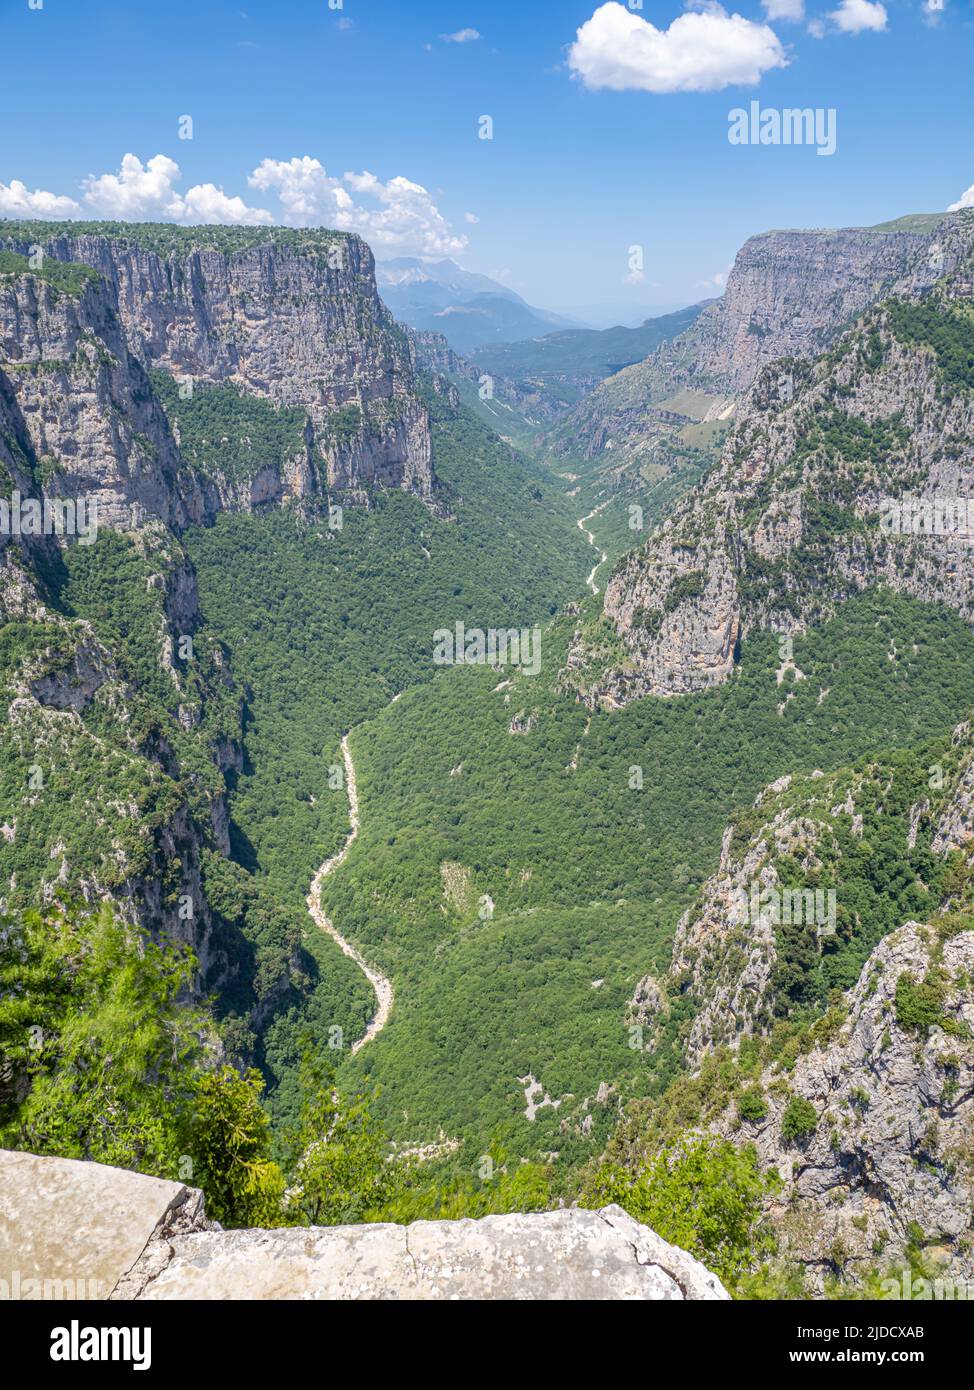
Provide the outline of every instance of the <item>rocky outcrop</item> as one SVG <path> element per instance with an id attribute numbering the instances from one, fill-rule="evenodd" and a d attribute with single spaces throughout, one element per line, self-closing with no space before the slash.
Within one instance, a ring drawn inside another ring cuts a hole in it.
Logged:
<path id="1" fill-rule="evenodd" d="M 129 1270 L 142 1258 L 147 1246 L 181 1229 L 198 1230 L 207 1226 L 200 1193 L 184 1185 L 92 1163 L 0 1150 L 0 1299 L 108 1299 Z"/>
<path id="2" fill-rule="evenodd" d="M 687 1253 L 669 1244 L 614 1205 L 597 1211 L 567 1209 L 539 1214 L 516 1214 L 469 1220 L 311 1228 L 221 1231 L 206 1219 L 200 1193 L 186 1186 L 87 1163 L 0 1151 L 0 1289 L 9 1297 L 52 1298 L 69 1296 L 121 1300 L 305 1299 L 318 1300 L 725 1300 L 729 1297 L 718 1279 Z M 65 1279 L 83 1283 L 67 1294 Z"/>
<path id="3" fill-rule="evenodd" d="M 646 1007 L 646 981 L 640 981 L 625 1018 L 650 1022 L 679 998 L 687 1019 L 680 1037 L 690 1075 L 705 1078 L 708 1055 L 725 1048 L 724 1058 L 751 1038 L 747 1056 L 768 1058 L 730 1104 L 719 1088 L 698 1117 L 700 1127 L 755 1149 L 759 1164 L 781 1180 L 764 1205 L 778 1237 L 778 1260 L 804 1267 L 814 1291 L 832 1274 L 857 1281 L 873 1270 L 890 1270 L 921 1250 L 924 1264 L 957 1281 L 974 1279 L 974 931 L 971 927 L 969 869 L 974 803 L 971 793 L 971 725 L 959 724 L 926 775 L 901 757 L 825 773 L 781 777 L 725 830 L 719 864 L 677 926 L 669 974 Z M 929 891 L 930 916 L 883 933 L 889 903 L 863 892 L 862 855 L 881 843 L 884 847 L 894 910 L 900 888 L 913 874 L 912 901 L 927 880 L 945 887 Z M 824 975 L 828 987 L 805 988 L 832 959 L 842 959 L 841 975 Z M 779 1048 L 785 1019 L 792 1030 L 803 1020 L 798 1048 Z M 946 876 L 931 868 L 931 855 L 951 858 Z M 833 985 L 836 977 L 856 982 L 841 994 Z"/>
<path id="4" fill-rule="evenodd" d="M 201 519 L 215 502 L 183 464 L 163 412 L 138 361 L 129 349 L 110 287 L 104 281 L 88 280 L 79 294 L 66 294 L 38 275 L 0 276 L 0 386 L 9 433 L 17 442 L 32 473 L 20 479 L 28 497 L 89 498 L 99 525 L 128 530 L 153 517 L 176 529 Z"/>
<path id="5" fill-rule="evenodd" d="M 760 626 L 788 635 L 829 617 L 844 597 L 881 584 L 924 601 L 943 601 L 967 619 L 974 617 L 974 572 L 967 530 L 914 522 L 939 499 L 968 499 L 974 493 L 974 393 L 958 379 L 952 357 L 936 355 L 934 328 L 915 329 L 914 305 L 948 337 L 963 334 L 974 253 L 974 217 L 961 213 L 938 245 L 936 269 L 949 265 L 930 293 L 875 306 L 815 365 L 789 360 L 762 369 L 717 465 L 643 548 L 624 557 L 606 588 L 605 611 L 628 647 L 632 667 L 607 680 L 604 691 L 618 703 L 647 694 L 676 695 L 724 682 L 735 666 L 740 641 Z M 923 291 L 932 272 L 925 252 L 922 266 L 895 287 L 905 297 Z"/>
<path id="6" fill-rule="evenodd" d="M 760 1121 L 743 1119 L 732 1109 L 716 1128 L 736 1142 L 754 1144 L 761 1166 L 778 1171 L 782 1187 L 767 1203 L 782 1258 L 800 1263 L 819 1287 L 827 1274 L 859 1275 L 874 1268 L 888 1269 L 907 1259 L 908 1248 L 919 1249 L 944 1277 L 967 1282 L 974 1279 L 974 1041 L 974 931 L 949 932 L 911 922 L 885 938 L 872 954 L 848 1000 L 848 1017 L 835 1034 L 798 1059 L 791 1071 L 772 1068 L 761 1077 L 766 1109 Z M 924 1001 L 920 1011 L 910 1006 L 918 997 Z"/>
<path id="7" fill-rule="evenodd" d="M 935 227 L 924 231 L 865 229 L 769 232 L 749 239 L 737 254 L 723 297 L 706 308 L 690 329 L 640 362 L 605 380 L 563 423 L 551 441 L 553 452 L 599 460 L 608 468 L 618 469 L 624 461 L 659 461 L 659 444 L 677 426 L 728 418 L 764 366 L 784 356 L 811 359 L 829 347 L 852 320 L 903 282 L 917 292 L 949 268 L 949 251 L 943 250 L 944 236 Z"/>
<path id="8" fill-rule="evenodd" d="M 934 282 L 941 270 L 927 253 L 938 237 L 937 231 L 885 231 L 850 228 L 837 230 L 773 231 L 749 239 L 738 254 L 723 297 L 700 318 L 691 372 L 714 388 L 736 396 L 750 388 L 762 367 L 784 356 L 811 359 L 821 354 L 864 309 L 887 295 L 908 272 L 917 289 Z"/>
<path id="9" fill-rule="evenodd" d="M 22 254 L 39 244 L 54 259 L 92 267 L 101 276 L 100 303 L 117 314 L 129 353 L 145 368 L 155 367 L 195 382 L 232 383 L 281 407 L 301 407 L 310 421 L 306 468 L 295 470 L 290 481 L 296 493 L 357 488 L 370 484 L 406 488 L 428 498 L 433 488 L 429 419 L 417 391 L 408 341 L 378 297 L 372 252 L 359 237 L 327 232 L 294 233 L 283 229 L 149 229 L 149 238 L 115 228 L 72 236 L 56 226 L 33 225 L 29 233 L 13 222 L 0 230 L 6 246 Z"/>
<path id="10" fill-rule="evenodd" d="M 949 749 L 919 782 L 927 791 L 918 796 L 910 764 L 880 759 L 827 774 L 787 775 L 770 784 L 725 829 L 719 863 L 677 925 L 666 983 L 668 994 L 691 996 L 695 1006 L 682 1040 L 687 1065 L 696 1072 L 707 1054 L 719 1047 L 737 1048 L 745 1038 L 769 1035 L 776 1018 L 788 1016 L 793 1003 L 786 990 L 797 986 L 796 970 L 812 971 L 838 946 L 845 950 L 855 942 L 852 970 L 857 971 L 879 938 L 878 918 L 885 906 L 880 895 L 870 901 L 862 897 L 855 861 L 864 847 L 881 841 L 900 854 L 903 878 L 925 863 L 927 850 L 939 860 L 958 850 L 969 859 L 974 830 L 974 748 L 968 721 L 954 729 Z M 783 937 L 792 927 L 808 941 L 783 981 L 778 975 Z M 947 898 L 931 893 L 930 906 L 938 918 L 958 905 L 957 894 L 965 891 L 965 877 L 955 871 Z M 796 989 L 800 999 L 815 991 Z M 629 1009 L 635 1011 L 639 987 Z"/>

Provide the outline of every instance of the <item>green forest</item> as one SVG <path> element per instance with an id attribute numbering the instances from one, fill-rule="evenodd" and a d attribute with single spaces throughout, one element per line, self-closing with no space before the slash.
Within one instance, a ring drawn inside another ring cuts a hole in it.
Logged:
<path id="1" fill-rule="evenodd" d="M 601 604 L 609 576 L 715 464 L 721 432 L 694 446 L 677 432 L 657 439 L 652 467 L 512 448 L 447 382 L 416 376 L 431 421 L 433 498 L 376 486 L 334 491 L 302 408 L 279 408 L 226 382 L 193 385 L 153 369 L 138 379 L 168 420 L 188 475 L 225 504 L 178 534 L 159 523 L 101 531 L 95 545 L 41 548 L 22 562 L 37 590 L 0 627 L 0 852 L 0 1145 L 120 1165 L 202 1186 L 210 1216 L 229 1227 L 416 1220 L 615 1202 L 705 1261 L 738 1297 L 802 1296 L 802 1287 L 765 1278 L 775 1247 L 761 1210 L 780 1181 L 747 1144 L 698 1132 L 732 1105 L 738 1129 L 767 1117 L 766 1067 L 788 1072 L 840 1023 L 844 998 L 878 944 L 905 921 L 937 922 L 937 947 L 969 925 L 974 876 L 958 853 L 935 852 L 934 825 L 963 771 L 974 693 L 974 632 L 964 612 L 851 582 L 839 601 L 806 606 L 837 543 L 864 536 L 863 479 L 894 475 L 910 441 L 903 410 L 855 415 L 839 393 L 811 413 L 782 466 L 739 507 L 740 599 L 754 611 L 778 592 L 797 624 L 784 665 L 779 633 L 746 624 L 728 680 L 699 694 L 615 702 L 606 676 L 636 667 Z M 799 818 L 817 836 L 815 867 L 776 843 L 765 855 L 781 886 L 836 892 L 836 933 L 826 939 L 780 924 L 755 1036 L 716 1041 L 692 1075 L 685 1045 L 700 1001 L 668 972 L 679 920 L 700 911 L 722 853 L 743 855 L 775 816 Z M 886 304 L 824 362 L 879 373 L 894 336 L 927 349 L 930 394 L 970 392 L 974 357 L 969 309 L 934 299 Z M 107 233 L 176 260 L 200 249 L 227 254 L 271 241 L 323 255 L 338 234 L 293 230 L 117 224 Z M 486 663 L 438 665 L 436 632 L 539 629 L 540 670 Z M 936 965 L 896 984 L 895 1027 L 919 1045 L 932 1028 L 964 1038 Z M 357 963 L 314 923 L 305 900 L 318 870 L 348 843 L 348 855 L 321 883 L 323 912 L 395 989 L 390 1021 L 352 1056 L 376 1010 L 376 994 Z M 757 533 L 778 492 L 802 487 L 803 545 L 770 563 Z M 251 482 L 300 458 L 311 464 L 317 491 L 299 501 L 251 504 Z M 632 623 L 649 637 L 705 591 L 707 575 L 688 568 Z M 780 1134 L 797 1147 L 826 1130 L 814 1105 L 794 1094 L 782 1103 Z M 648 976 L 662 1000 L 651 1046 L 633 1037 L 633 993 Z M 59 292 L 80 293 L 94 272 L 46 258 L 43 275 Z M 536 346 L 497 370 L 558 373 L 558 352 Z M 358 405 L 335 410 L 323 434 L 339 443 L 361 427 Z M 83 234 L 88 223 L 16 223 L 18 238 Z M 351 804 L 341 746 L 348 737 L 361 824 L 349 842 Z M 135 904 L 150 886 L 158 930 L 142 932 Z M 0 251 L 0 276 L 25 274 L 22 256 Z M 625 340 L 596 334 L 589 366 Z M 511 435 L 530 443 L 523 416 Z"/>

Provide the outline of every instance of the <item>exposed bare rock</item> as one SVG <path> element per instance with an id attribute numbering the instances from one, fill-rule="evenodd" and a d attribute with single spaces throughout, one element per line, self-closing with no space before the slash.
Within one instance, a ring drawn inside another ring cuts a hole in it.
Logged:
<path id="1" fill-rule="evenodd" d="M 942 938 L 936 927 L 909 923 L 880 942 L 848 998 L 848 1016 L 835 1035 L 799 1059 L 791 1072 L 768 1071 L 761 1080 L 767 1097 L 767 1114 L 758 1122 L 742 1122 L 730 1111 L 718 1128 L 729 1137 L 754 1144 L 761 1164 L 779 1170 L 783 1189 L 767 1204 L 784 1257 L 801 1262 L 818 1283 L 829 1272 L 855 1275 L 874 1267 L 889 1267 L 904 1259 L 909 1243 L 924 1245 L 950 1278 L 974 1279 L 974 1166 L 971 1159 L 974 1138 L 974 930 Z M 912 1026 L 897 997 L 903 981 L 932 988 L 939 1002 L 938 1018 L 928 1026 Z M 814 1131 L 789 1138 L 782 1121 L 794 1097 L 814 1110 Z"/>
<path id="2" fill-rule="evenodd" d="M 930 260 L 929 248 L 946 240 L 936 228 L 927 232 L 854 229 L 770 232 L 749 239 L 739 251 L 723 297 L 706 307 L 692 327 L 641 362 L 607 379 L 580 403 L 554 437 L 553 450 L 601 460 L 607 469 L 620 469 L 627 461 L 653 462 L 659 440 L 691 423 L 728 419 L 765 365 L 783 357 L 812 358 L 830 346 L 851 320 L 909 276 L 909 284 L 916 293 L 954 263 L 949 253 Z"/>
<path id="3" fill-rule="evenodd" d="M 619 1300 L 714 1301 L 730 1297 L 717 1278 L 688 1253 L 669 1244 L 614 1205 L 595 1211 L 573 1209 L 462 1220 L 311 1228 L 222 1231 L 207 1221 L 199 1191 L 109 1167 L 0 1151 L 0 1289 L 23 1288 L 23 1279 L 39 1281 L 20 1296 L 54 1298 L 66 1273 L 92 1283 L 76 1296 L 120 1300 L 308 1299 L 313 1300 Z"/>
<path id="4" fill-rule="evenodd" d="M 67 1298 L 106 1300 L 158 1234 L 176 1226 L 192 1229 L 205 1225 L 200 1192 L 175 1183 L 96 1164 L 0 1150 L 0 1289 L 4 1298 L 46 1299 Z"/>
<path id="5" fill-rule="evenodd" d="M 205 229 L 164 253 L 140 244 L 137 235 L 54 235 L 43 238 L 45 252 L 56 259 L 89 265 L 104 278 L 96 295 L 105 315 L 118 314 L 128 350 L 140 363 L 201 382 L 231 382 L 283 406 L 300 406 L 312 423 L 308 455 L 289 471 L 289 495 L 374 484 L 406 488 L 427 498 L 433 486 L 429 419 L 417 392 L 409 342 L 378 297 L 372 252 L 358 236 L 335 233 L 294 234 L 277 228 L 245 235 L 237 248 L 209 247 Z M 30 248 L 15 224 L 8 224 L 7 245 L 24 254 Z M 109 351 L 120 357 L 118 336 Z M 23 338 L 22 320 L 13 338 Z"/>
<path id="6" fill-rule="evenodd" d="M 942 601 L 969 621 L 974 619 L 974 565 L 969 537 L 960 529 L 896 518 L 890 508 L 913 494 L 930 509 L 935 500 L 974 497 L 974 394 L 945 382 L 929 345 L 900 337 L 889 305 L 878 305 L 850 330 L 831 353 L 815 362 L 783 361 L 761 368 L 717 465 L 643 548 L 624 556 L 606 588 L 604 608 L 626 645 L 631 664 L 606 677 L 600 694 L 617 704 L 648 694 L 674 696 L 725 682 L 736 664 L 739 643 L 759 627 L 793 635 L 830 616 L 845 598 L 881 584 L 922 601 Z M 974 262 L 974 216 L 962 213 L 950 223 L 950 267 L 926 300 L 948 313 Z M 933 274 L 924 251 L 915 270 L 892 287 L 901 295 L 927 288 Z"/>
<path id="7" fill-rule="evenodd" d="M 22 447 L 42 477 L 22 482 L 28 496 L 45 496 L 94 499 L 98 524 L 128 531 L 151 517 L 177 528 L 201 519 L 208 509 L 206 490 L 184 467 L 163 412 L 136 357 L 129 350 L 111 291 L 105 282 L 91 280 L 79 295 L 65 294 L 34 274 L 0 278 L 0 390 Z"/>

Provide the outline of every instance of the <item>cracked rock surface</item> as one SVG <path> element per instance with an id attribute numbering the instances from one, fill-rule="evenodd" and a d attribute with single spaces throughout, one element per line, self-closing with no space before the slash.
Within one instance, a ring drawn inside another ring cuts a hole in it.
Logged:
<path id="1" fill-rule="evenodd" d="M 31 1271 L 40 1279 L 96 1271 L 101 1288 L 90 1296 L 120 1300 L 249 1299 L 366 1300 L 727 1300 L 729 1296 L 718 1279 L 688 1253 L 669 1244 L 614 1205 L 595 1211 L 572 1209 L 461 1220 L 316 1228 L 223 1231 L 207 1220 L 199 1191 L 101 1165 L 0 1152 L 0 1280 L 10 1280 L 15 1270 Z"/>

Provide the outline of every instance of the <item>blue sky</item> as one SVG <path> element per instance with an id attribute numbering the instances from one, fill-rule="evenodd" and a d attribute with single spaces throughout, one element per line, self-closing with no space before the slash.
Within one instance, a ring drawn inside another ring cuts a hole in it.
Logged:
<path id="1" fill-rule="evenodd" d="M 600 304 L 673 305 L 712 294 L 746 236 L 770 227 L 865 225 L 907 212 L 944 210 L 974 184 L 974 104 L 971 100 L 974 17 L 969 0 L 891 0 L 748 0 L 726 7 L 644 1 L 642 9 L 569 0 L 345 0 L 340 9 L 320 0 L 236 4 L 178 0 L 154 6 L 123 0 L 0 1 L 0 210 L 23 215 L 49 205 L 36 192 L 71 200 L 71 215 L 220 220 L 244 218 L 333 223 L 340 217 L 364 233 L 380 255 L 450 252 L 467 268 L 499 276 L 536 304 L 563 309 Z M 727 139 L 729 111 L 757 99 L 763 108 L 835 108 L 837 149 L 827 158 L 808 146 L 732 146 Z M 630 270 L 629 247 L 642 247 L 642 276 Z M 478 139 L 478 119 L 493 117 L 493 140 Z M 178 139 L 179 117 L 192 116 L 193 139 Z M 125 154 L 139 161 L 118 177 Z"/>

